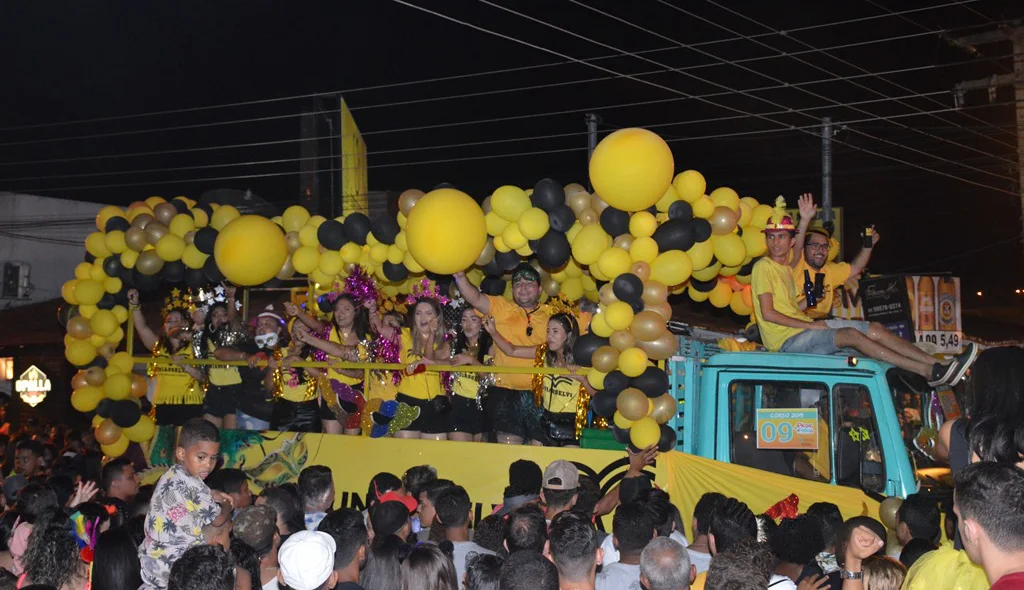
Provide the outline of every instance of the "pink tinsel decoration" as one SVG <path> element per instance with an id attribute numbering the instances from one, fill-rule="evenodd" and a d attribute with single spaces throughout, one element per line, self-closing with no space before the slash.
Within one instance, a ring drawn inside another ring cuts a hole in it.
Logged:
<path id="1" fill-rule="evenodd" d="M 401 334 L 396 332 L 394 339 L 389 339 L 383 336 L 379 336 L 374 340 L 373 347 L 373 354 L 376 362 L 401 364 L 401 357 L 399 339 Z M 402 377 L 402 371 L 392 371 L 392 381 L 394 385 L 398 385 Z"/>
<path id="2" fill-rule="evenodd" d="M 375 282 L 373 278 L 369 276 L 361 266 L 356 266 L 352 273 L 345 280 L 345 287 L 344 292 L 353 298 L 358 304 L 362 304 L 368 301 L 376 301 L 378 296 Z"/>
<path id="3" fill-rule="evenodd" d="M 450 302 L 450 298 L 446 295 L 440 292 L 436 285 L 431 282 L 429 278 L 423 277 L 417 284 L 413 286 L 412 291 L 406 298 L 406 304 L 410 306 L 415 305 L 418 300 L 424 297 L 434 299 L 441 305 L 446 305 Z"/>
<path id="4" fill-rule="evenodd" d="M 314 331 L 314 336 L 323 340 L 329 340 L 333 324 L 325 324 L 322 330 L 318 331 Z M 312 355 L 314 361 L 324 362 L 328 361 L 330 357 L 327 353 L 314 347 Z"/>

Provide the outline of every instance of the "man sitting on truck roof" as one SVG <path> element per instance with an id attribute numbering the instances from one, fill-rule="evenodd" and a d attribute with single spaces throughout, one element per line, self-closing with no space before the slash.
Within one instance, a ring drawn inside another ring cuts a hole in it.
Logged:
<path id="1" fill-rule="evenodd" d="M 939 364 L 929 355 L 911 343 L 892 333 L 879 323 L 831 319 L 814 321 L 799 308 L 795 286 L 789 263 L 796 228 L 791 217 L 785 213 L 785 200 L 779 196 L 772 216 L 764 230 L 769 255 L 755 262 L 751 283 L 754 296 L 754 311 L 764 345 L 770 350 L 790 353 L 835 354 L 847 349 L 852 349 L 867 357 L 886 362 L 924 377 L 932 385 L 954 385 L 962 379 L 978 354 L 975 344 L 968 344 L 966 351 L 947 364 Z"/>

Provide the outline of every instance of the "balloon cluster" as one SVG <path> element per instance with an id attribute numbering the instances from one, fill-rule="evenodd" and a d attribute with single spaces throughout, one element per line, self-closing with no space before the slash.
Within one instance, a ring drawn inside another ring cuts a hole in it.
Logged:
<path id="1" fill-rule="evenodd" d="M 117 352 L 107 359 L 106 367 L 93 366 L 79 371 L 72 379 L 73 392 L 71 398 L 72 407 L 81 412 L 96 412 L 92 422 L 96 438 L 106 456 L 120 456 L 127 449 L 129 442 L 145 442 L 155 434 L 155 424 L 151 417 L 141 412 L 140 400 L 146 396 L 147 383 L 144 377 L 132 373 L 133 359 L 125 352 Z"/>

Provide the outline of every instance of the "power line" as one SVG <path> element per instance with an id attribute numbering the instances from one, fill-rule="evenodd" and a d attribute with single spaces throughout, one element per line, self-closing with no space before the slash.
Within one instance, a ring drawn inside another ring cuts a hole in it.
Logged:
<path id="1" fill-rule="evenodd" d="M 296 100 L 335 96 L 373 90 L 390 89 L 426 83 L 442 82 L 498 74 L 527 71 L 576 63 L 588 63 L 620 57 L 619 53 L 582 59 L 571 59 L 551 63 L 500 69 L 415 80 L 358 87 L 330 92 L 325 92 L 237 102 L 166 110 L 143 113 L 37 124 L 0 128 L 0 132 L 45 128 L 141 118 L 145 117 L 187 113 Z M 899 16 L 906 18 L 906 15 L 919 13 L 951 6 L 965 5 L 981 0 L 957 0 L 946 4 L 905 10 L 881 15 L 873 15 L 795 28 L 785 32 L 789 34 Z M 690 44 L 690 47 L 707 46 L 744 40 L 740 38 L 726 38 Z M 637 54 L 650 54 L 667 51 L 675 51 L 679 48 L 673 46 L 641 51 Z M 750 38 L 771 36 L 775 33 L 766 33 L 751 36 Z"/>

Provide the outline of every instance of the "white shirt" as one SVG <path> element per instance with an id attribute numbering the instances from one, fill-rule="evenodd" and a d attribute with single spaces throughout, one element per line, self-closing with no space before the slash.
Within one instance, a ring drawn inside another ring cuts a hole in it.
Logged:
<path id="1" fill-rule="evenodd" d="M 462 542 L 453 542 L 454 549 L 453 552 L 453 562 L 457 571 L 457 579 L 461 588 L 466 568 L 466 559 L 468 554 L 472 552 L 489 555 L 495 555 L 493 552 L 471 541 L 466 541 Z"/>
<path id="2" fill-rule="evenodd" d="M 279 590 L 279 583 L 276 577 L 270 581 L 262 586 L 262 590 Z"/>
<path id="3" fill-rule="evenodd" d="M 613 535 L 609 534 L 602 543 L 601 547 L 604 552 L 604 557 L 601 564 L 605 566 L 619 562 L 619 551 L 614 547 L 613 540 Z M 678 531 L 673 531 L 668 537 L 677 542 L 684 547 L 688 547 L 688 542 L 683 534 Z M 709 555 L 708 561 L 711 559 Z"/>
<path id="4" fill-rule="evenodd" d="M 708 553 L 704 553 L 692 550 L 687 546 L 687 551 L 690 559 L 690 563 L 694 566 L 698 574 L 708 571 L 711 559 L 712 556 Z"/>
<path id="5" fill-rule="evenodd" d="M 595 586 L 596 590 L 642 590 L 639 579 L 640 573 L 640 565 L 629 565 L 616 562 L 609 565 L 603 566 L 601 573 L 597 575 Z"/>
<path id="6" fill-rule="evenodd" d="M 797 586 L 790 578 L 777 574 L 773 574 L 769 581 L 768 588 L 775 590 L 796 590 Z"/>

